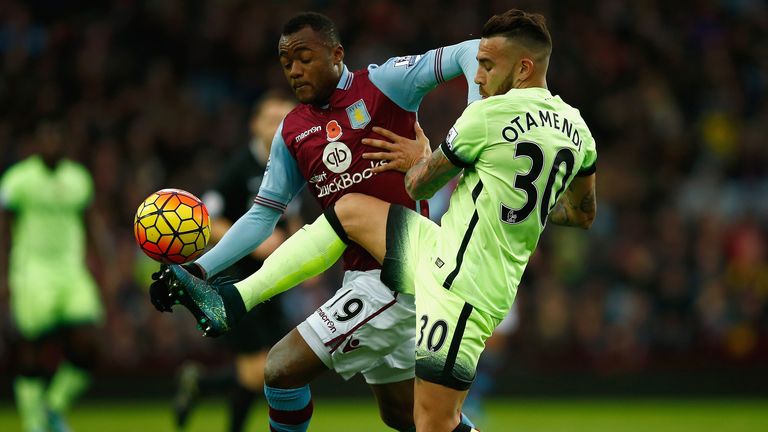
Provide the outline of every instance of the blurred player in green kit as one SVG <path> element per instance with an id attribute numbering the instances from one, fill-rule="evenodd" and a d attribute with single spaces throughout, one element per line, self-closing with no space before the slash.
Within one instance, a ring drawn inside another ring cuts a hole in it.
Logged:
<path id="1" fill-rule="evenodd" d="M 97 352 L 95 326 L 102 319 L 103 313 L 97 287 L 86 266 L 86 231 L 84 213 L 93 196 L 93 181 L 85 167 L 64 157 L 66 138 L 62 123 L 47 118 L 38 123 L 33 139 L 37 153 L 11 166 L 0 178 L 0 204 L 3 209 L 3 234 L 7 234 L 10 224 L 10 248 L 2 246 L 3 255 L 10 250 L 9 257 L 3 256 L 0 265 L 7 268 L 11 313 L 15 325 L 12 350 L 16 366 L 15 395 L 24 431 L 59 431 L 68 430 L 63 417 L 73 401 L 87 389 Z M 50 361 L 43 357 L 52 343 L 60 343 L 64 357 L 49 382 L 44 366 Z"/>

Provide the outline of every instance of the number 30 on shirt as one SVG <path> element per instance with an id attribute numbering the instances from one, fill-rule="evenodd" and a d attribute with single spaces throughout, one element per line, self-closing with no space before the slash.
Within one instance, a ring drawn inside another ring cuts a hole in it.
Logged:
<path id="1" fill-rule="evenodd" d="M 544 193 L 540 194 L 535 183 L 538 179 L 545 167 L 544 152 L 536 142 L 522 141 L 516 144 L 515 158 L 526 157 L 530 159 L 532 163 L 531 168 L 528 172 L 516 174 L 513 183 L 514 187 L 525 192 L 527 196 L 526 202 L 519 208 L 513 209 L 501 202 L 501 221 L 510 224 L 516 224 L 525 221 L 539 204 L 539 221 L 542 227 L 546 224 L 547 217 L 549 212 L 564 191 L 567 181 L 572 174 L 575 162 L 575 156 L 572 150 L 568 148 L 562 148 L 557 152 L 552 165 L 549 169 Z M 557 175 L 564 164 L 565 170 L 560 180 L 556 193 L 552 197 L 552 191 L 555 186 Z"/>

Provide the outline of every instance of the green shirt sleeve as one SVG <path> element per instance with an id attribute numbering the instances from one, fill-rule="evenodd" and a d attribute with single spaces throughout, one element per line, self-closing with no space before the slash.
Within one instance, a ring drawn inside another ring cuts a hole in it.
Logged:
<path id="1" fill-rule="evenodd" d="M 596 146 L 595 141 L 591 135 L 586 139 L 584 141 L 584 157 L 580 168 L 576 175 L 579 176 L 587 176 L 592 174 L 596 172 L 596 161 L 597 157 Z"/>
<path id="2" fill-rule="evenodd" d="M 485 113 L 483 109 L 484 105 L 482 101 L 471 104 L 467 107 L 451 129 L 449 131 L 441 146 L 442 151 L 451 162 L 458 167 L 465 168 L 474 164 L 480 153 L 487 144 L 487 133 Z"/>
<path id="3" fill-rule="evenodd" d="M 17 180 L 19 176 L 15 174 L 19 171 L 18 166 L 14 166 L 7 170 L 0 180 L 0 207 L 7 209 L 14 209 L 18 204 L 18 189 L 19 183 Z"/>

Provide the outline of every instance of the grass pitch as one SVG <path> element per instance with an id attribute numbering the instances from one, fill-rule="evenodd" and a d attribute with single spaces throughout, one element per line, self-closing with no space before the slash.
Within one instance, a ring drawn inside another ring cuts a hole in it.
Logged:
<path id="1" fill-rule="evenodd" d="M 705 431 L 728 432 L 756 432 L 768 430 L 768 399 L 616 399 L 594 400 L 571 399 L 495 399 L 487 404 L 484 416 L 473 418 L 484 432 L 664 432 L 700 432 Z M 174 430 L 169 400 L 147 400 L 143 401 L 91 401 L 79 404 L 70 416 L 70 424 L 75 432 L 158 432 Z M 309 430 L 317 432 L 366 432 L 389 431 L 379 420 L 377 410 L 371 400 L 316 399 L 315 413 Z M 226 414 L 223 402 L 203 402 L 193 413 L 186 431 L 192 432 L 210 432 L 226 430 Z M 12 404 L 0 404 L 0 431 L 8 432 L 22 431 Z M 252 413 L 247 431 L 267 431 L 265 403 L 261 399 Z"/>

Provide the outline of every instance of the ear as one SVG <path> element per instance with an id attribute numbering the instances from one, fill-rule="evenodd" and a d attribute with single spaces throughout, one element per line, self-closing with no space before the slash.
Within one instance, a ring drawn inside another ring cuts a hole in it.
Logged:
<path id="1" fill-rule="evenodd" d="M 518 81 L 525 81 L 534 74 L 535 68 L 535 64 L 532 58 L 527 57 L 523 57 L 520 62 L 519 66 L 519 70 Z"/>
<path id="2" fill-rule="evenodd" d="M 343 62 L 344 56 L 344 50 L 343 46 L 340 44 L 335 47 L 332 54 L 333 56 L 333 60 L 334 64 L 340 64 Z"/>

